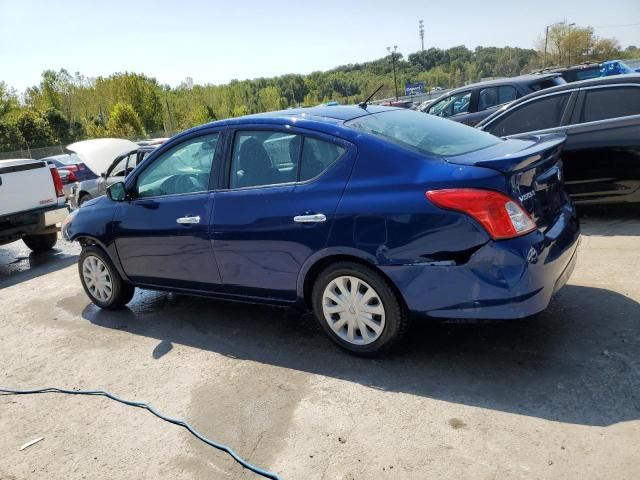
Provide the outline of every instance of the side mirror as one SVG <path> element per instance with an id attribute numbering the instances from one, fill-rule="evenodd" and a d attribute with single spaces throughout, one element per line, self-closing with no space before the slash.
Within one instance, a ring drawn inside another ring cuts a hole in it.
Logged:
<path id="1" fill-rule="evenodd" d="M 112 200 L 117 202 L 121 202 L 126 200 L 126 190 L 124 182 L 116 182 L 108 187 L 106 191 L 108 197 Z"/>
<path id="2" fill-rule="evenodd" d="M 107 178 L 107 174 L 108 173 L 104 172 L 100 174 L 101 177 L 106 179 Z"/>

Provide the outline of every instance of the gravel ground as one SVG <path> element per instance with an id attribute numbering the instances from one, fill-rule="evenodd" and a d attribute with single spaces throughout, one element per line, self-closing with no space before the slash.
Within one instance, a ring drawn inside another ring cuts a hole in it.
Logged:
<path id="1" fill-rule="evenodd" d="M 578 264 L 569 284 L 558 293 L 545 313 L 522 321 L 467 324 L 416 321 L 400 351 L 388 359 L 366 360 L 344 355 L 325 339 L 310 316 L 283 309 L 226 303 L 165 293 L 138 292 L 129 309 L 118 312 L 102 312 L 90 304 L 79 283 L 76 266 L 78 247 L 64 243 L 52 254 L 33 256 L 20 242 L 0 248 L 0 388 L 33 388 L 51 386 L 108 390 L 126 398 L 147 401 L 168 415 L 186 419 L 207 436 L 227 444 L 259 466 L 279 472 L 284 479 L 418 479 L 433 478 L 478 479 L 640 479 L 640 219 L 632 214 L 609 219 L 597 209 L 585 217 Z M 144 411 L 100 398 L 50 394 L 35 396 L 0 396 L 0 479 L 257 479 L 223 454 L 198 442 L 183 429 L 161 421 Z M 19 452 L 20 446 L 40 436 L 45 439 Z"/>

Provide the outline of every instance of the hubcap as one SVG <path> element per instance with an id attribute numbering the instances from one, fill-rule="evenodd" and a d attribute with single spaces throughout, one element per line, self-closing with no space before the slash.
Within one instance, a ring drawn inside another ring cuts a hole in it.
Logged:
<path id="1" fill-rule="evenodd" d="M 324 290 L 322 301 L 323 314 L 326 321 L 333 331 L 342 339 L 354 345 L 366 345 L 378 339 L 384 330 L 385 322 L 385 310 L 379 295 L 369 284 L 358 278 L 351 276 L 340 276 L 331 281 Z"/>
<path id="2" fill-rule="evenodd" d="M 84 258 L 82 269 L 84 281 L 88 289 L 94 298 L 102 302 L 106 302 L 111 298 L 113 287 L 112 280 L 109 271 L 103 261 L 95 256 L 91 255 Z"/>

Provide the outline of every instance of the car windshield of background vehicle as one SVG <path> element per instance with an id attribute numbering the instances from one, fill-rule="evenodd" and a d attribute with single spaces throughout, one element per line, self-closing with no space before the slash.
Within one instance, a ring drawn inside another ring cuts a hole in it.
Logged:
<path id="1" fill-rule="evenodd" d="M 452 156 L 465 154 L 492 146 L 502 141 L 490 134 L 459 123 L 412 111 L 393 110 L 359 117 L 344 123 L 351 127 L 417 150 L 421 153 L 442 156 Z"/>
<path id="2" fill-rule="evenodd" d="M 640 87 L 628 86 L 630 87 L 611 87 L 600 89 L 587 90 L 584 106 L 581 117 L 581 123 L 640 114 Z"/>
<path id="3" fill-rule="evenodd" d="M 208 189 L 210 173 L 218 139 L 218 134 L 209 134 L 187 140 L 155 160 L 150 166 L 142 171 L 137 180 L 137 198 L 201 192 Z"/>
<path id="4" fill-rule="evenodd" d="M 463 92 L 456 95 L 453 95 L 443 100 L 432 107 L 429 111 L 429 114 L 444 117 L 448 117 L 463 113 L 468 113 L 471 95 L 471 92 Z"/>
<path id="5" fill-rule="evenodd" d="M 533 100 L 518 107 L 512 111 L 507 113 L 502 116 L 486 130 L 497 136 L 505 136 L 512 135 L 524 132 L 529 132 L 558 127 L 560 124 L 564 110 L 569 99 L 570 93 L 564 93 Z"/>

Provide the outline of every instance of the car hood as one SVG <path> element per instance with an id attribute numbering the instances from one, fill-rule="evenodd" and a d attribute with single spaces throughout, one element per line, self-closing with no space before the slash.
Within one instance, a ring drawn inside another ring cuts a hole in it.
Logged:
<path id="1" fill-rule="evenodd" d="M 138 149 L 138 145 L 130 140 L 110 138 L 102 138 L 82 141 L 71 144 L 65 148 L 77 154 L 85 165 L 93 171 L 97 175 L 103 174 L 117 156 Z"/>

